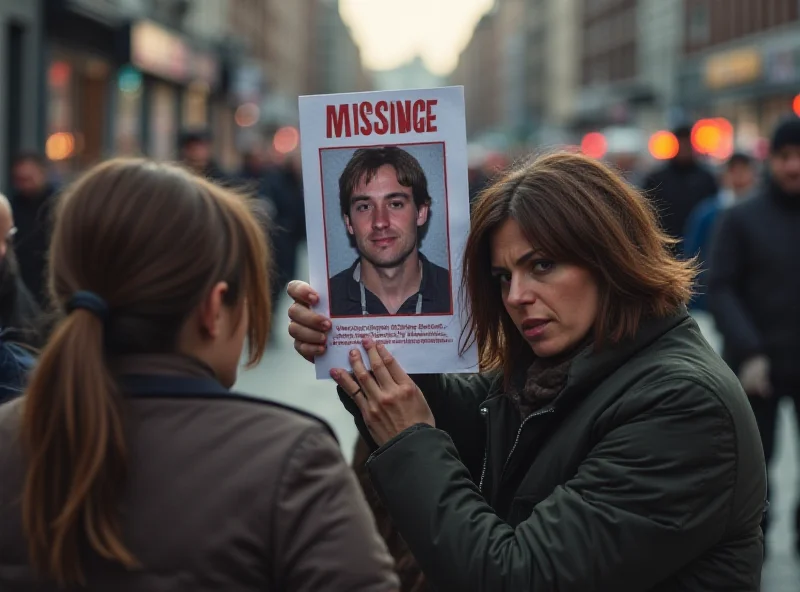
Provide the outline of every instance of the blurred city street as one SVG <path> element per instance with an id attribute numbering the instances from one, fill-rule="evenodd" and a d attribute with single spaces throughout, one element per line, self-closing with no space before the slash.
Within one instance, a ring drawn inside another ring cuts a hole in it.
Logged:
<path id="1" fill-rule="evenodd" d="M 288 320 L 286 313 L 289 305 L 289 299 L 285 297 L 275 321 L 275 343 L 258 367 L 241 373 L 236 388 L 241 392 L 265 397 L 309 411 L 326 419 L 336 432 L 346 458 L 351 459 L 356 433 L 352 419 L 340 404 L 332 381 L 316 381 L 312 366 L 294 352 L 291 339 L 286 331 Z M 791 408 L 788 404 L 782 411 L 775 465 L 772 472 L 772 487 L 777 492 L 771 503 L 773 526 L 768 538 L 769 558 L 766 564 L 762 592 L 798 592 L 800 588 L 800 561 L 792 549 L 791 528 L 793 521 L 792 499 L 796 499 L 800 478 L 797 471 L 798 451 L 795 445 L 800 439 L 792 419 Z M 298 251 L 298 278 L 307 280 L 307 264 L 305 248 Z"/>
<path id="2" fill-rule="evenodd" d="M 252 370 L 241 372 L 236 389 L 244 393 L 272 398 L 283 403 L 301 408 L 322 417 L 327 420 L 335 431 L 342 446 L 345 457 L 350 460 L 357 433 L 350 414 L 346 412 L 340 403 L 332 380 L 316 380 L 313 366 L 300 357 L 293 348 L 292 340 L 287 332 L 288 320 L 286 312 L 290 303 L 288 297 L 284 296 L 284 300 L 274 321 L 274 341 L 260 365 Z M 307 280 L 307 263 L 305 247 L 298 250 L 298 279 Z"/>
<path id="3" fill-rule="evenodd" d="M 492 240 L 474 254 L 502 261 L 505 228 L 519 227 L 513 242 L 544 258 L 513 257 L 514 269 L 493 270 L 494 281 L 515 275 L 547 283 L 555 317 L 530 317 L 530 340 L 557 344 L 540 352 L 518 397 L 525 421 L 566 388 L 575 335 L 597 325 L 592 282 L 573 283 L 581 274 L 548 274 L 567 260 L 580 272 L 619 268 L 626 280 L 607 283 L 629 295 L 680 290 L 663 302 L 682 300 L 717 353 L 725 332 L 726 361 L 745 391 L 756 397 L 800 384 L 800 105 L 800 0 L 134 0 L 0 0 L 0 355 L 7 348 L 6 376 L 0 356 L 0 402 L 28 391 L 28 377 L 56 325 L 50 322 L 51 291 L 64 267 L 77 279 L 112 249 L 64 249 L 60 199 L 82 192 L 75 180 L 110 159 L 140 158 L 171 164 L 249 197 L 270 243 L 274 285 L 308 277 L 307 240 L 329 279 L 330 302 L 345 294 L 347 318 L 425 315 L 457 315 L 455 257 L 465 252 L 461 238 Z M 761 591 L 800 592 L 800 522 L 794 511 L 800 496 L 800 428 L 792 401 L 750 400 L 770 470 L 770 521 Z M 308 411 L 330 423 L 348 463 L 353 458 L 357 431 L 331 380 L 316 380 L 314 367 L 296 353 L 287 331 L 288 295 L 280 291 L 269 346 L 259 366 L 240 370 L 236 391 Z M 528 483 L 549 495 L 574 475 L 564 456 L 548 462 L 534 432 L 528 449 L 522 431 L 485 458 L 482 476 L 500 483 L 480 489 L 493 507 L 504 508 L 512 495 L 534 505 Z M 108 314 L 139 319 L 132 304 L 118 305 L 105 280 L 70 288 L 98 291 L 90 306 L 79 305 L 104 319 L 109 353 L 163 353 L 165 338 L 148 345 Z M 634 192 L 648 206 L 679 260 L 697 262 L 693 285 L 674 262 L 652 257 L 658 238 L 639 204 L 619 219 Z M 658 498 L 668 511 L 670 491 L 701 491 L 683 479 L 707 475 L 695 467 L 666 478 L 633 437 L 636 460 L 665 485 Z M 745 549 L 711 568 L 720 581 L 758 577 Z M 392 542 L 397 538 L 379 528 L 405 581 L 397 592 L 426 592 Z M 91 197 L 107 195 L 136 213 L 138 229 L 157 230 L 114 183 L 101 183 Z M 425 346 L 442 340 L 415 337 L 420 324 L 402 340 L 441 371 L 448 358 Z M 642 540 L 615 521 L 618 546 L 634 539 L 632 558 L 617 555 L 644 575 L 658 573 L 640 564 Z M 764 488 L 762 464 L 741 448 L 737 475 Z M 516 206 L 565 208 L 562 213 L 530 215 L 542 228 L 527 231 Z M 524 369 L 510 336 L 501 334 L 510 376 Z M 681 442 L 701 415 L 702 405 L 692 398 L 688 414 L 681 414 Z M 459 220 L 495 220 L 484 211 L 506 205 L 491 229 L 458 227 Z M 159 207 L 180 210 L 171 190 L 144 192 Z M 506 472 L 510 444 L 520 460 L 518 482 Z M 669 439 L 658 449 L 683 467 L 685 460 Z M 479 302 L 484 278 L 469 273 L 472 302 Z M 539 470 L 569 469 L 545 489 Z M 760 511 L 759 495 L 737 495 L 754 514 Z M 602 545 L 575 545 L 590 563 Z M 51 511 L 49 497 L 40 495 L 29 508 Z M 487 433 L 514 436 L 515 427 L 505 423 Z M 4 560 L 0 543 L 0 592 L 6 591 Z M 104 233 L 123 249 L 127 233 Z M 523 480 L 529 450 L 541 451 Z M 186 232 L 182 235 L 214 239 L 220 232 Z M 523 560 L 510 573 L 535 574 Z M 746 584 L 709 584 L 708 589 L 744 588 Z M 57 484 L 69 472 L 52 462 Z M 474 589 L 501 588 L 486 577 Z M 71 267 L 61 262 L 73 250 L 80 255 Z M 153 269 L 169 258 L 159 247 Z M 127 261 L 148 262 L 137 248 Z M 714 429 L 697 428 L 700 436 L 716 438 Z M 624 262 L 650 267 L 624 272 Z M 100 227 L 81 219 L 82 233 Z M 575 448 L 574 428 L 563 442 Z M 98 209 L 108 221 L 126 220 Z M 723 454 L 710 459 L 725 469 Z M 592 571 L 585 581 L 602 586 Z M 664 554 L 652 550 L 653 567 Z M 434 484 L 438 471 L 419 483 Z M 59 406 L 42 406 L 51 417 Z M 580 538 L 591 529 L 584 518 Z M 575 573 L 555 575 L 577 582 Z"/>

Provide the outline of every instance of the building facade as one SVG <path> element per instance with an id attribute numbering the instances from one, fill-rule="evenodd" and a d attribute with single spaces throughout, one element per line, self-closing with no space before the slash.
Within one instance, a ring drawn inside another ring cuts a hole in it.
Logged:
<path id="1" fill-rule="evenodd" d="M 629 123 L 633 115 L 632 105 L 640 101 L 642 91 L 639 79 L 639 30 L 637 26 L 639 4 L 637 0 L 582 0 L 579 20 L 582 43 L 580 88 L 576 108 L 576 122 L 579 128 L 586 130 L 607 125 Z"/>
<path id="2" fill-rule="evenodd" d="M 800 91 L 800 7 L 795 0 L 730 0 L 723 5 L 705 0 L 684 0 L 684 56 L 679 75 L 678 88 L 681 104 L 691 117 L 718 116 L 725 117 L 733 123 L 738 147 L 753 151 L 761 144 L 779 118 L 791 111 L 793 99 Z"/>
<path id="3" fill-rule="evenodd" d="M 59 175 L 66 178 L 111 155 L 143 155 L 164 160 L 177 159 L 177 139 L 182 130 L 190 128 L 214 129 L 222 119 L 219 114 L 226 104 L 224 39 L 227 33 L 224 16 L 227 0 L 165 0 L 155 3 L 144 0 L 44 0 L 45 40 L 43 118 L 44 150 Z"/>
<path id="4" fill-rule="evenodd" d="M 501 126 L 503 119 L 501 94 L 498 90 L 501 84 L 501 70 L 500 66 L 501 54 L 499 50 L 497 8 L 483 16 L 476 26 L 471 39 L 460 55 L 457 66 L 449 78 L 449 83 L 455 85 L 463 85 L 465 94 L 466 123 L 468 139 L 475 140 L 487 135 Z"/>
<path id="5" fill-rule="evenodd" d="M 639 68 L 638 77 L 644 89 L 648 91 L 645 101 L 638 105 L 638 122 L 644 130 L 652 131 L 677 124 L 685 117 L 679 106 L 678 89 L 677 83 L 682 54 L 684 28 L 683 23 L 683 0 L 639 0 L 638 25 L 639 34 L 638 53 Z"/>
<path id="6" fill-rule="evenodd" d="M 0 191 L 8 193 L 10 165 L 12 160 L 20 151 L 38 148 L 42 142 L 42 133 L 40 112 L 42 79 L 41 74 L 43 25 L 42 20 L 42 7 L 39 0 L 18 1 L 14 0 L 0 0 L 0 78 Z"/>
<path id="7" fill-rule="evenodd" d="M 316 44 L 310 72 L 312 81 L 310 92 L 321 94 L 367 91 L 372 89 L 369 75 L 365 70 L 361 61 L 361 53 L 348 26 L 340 16 L 338 0 L 326 0 L 315 5 L 315 34 Z"/>
<path id="8" fill-rule="evenodd" d="M 315 53 L 314 48 L 315 36 L 309 33 L 315 29 L 317 13 L 316 0 L 264 0 L 268 6 L 269 18 L 261 35 L 265 37 L 267 46 L 267 96 L 262 106 L 262 117 L 269 123 L 278 125 L 285 124 L 298 124 L 298 96 L 310 93 L 311 85 L 309 73 Z"/>
<path id="9" fill-rule="evenodd" d="M 568 129 L 574 117 L 581 73 L 582 53 L 582 44 L 580 34 L 580 5 L 578 0 L 545 0 L 540 10 L 543 24 L 538 35 L 543 36 L 542 43 L 543 54 L 546 58 L 542 70 L 543 78 L 538 82 L 542 89 L 543 118 L 537 138 L 540 143 L 546 144 L 570 142 L 574 139 L 563 131 Z"/>

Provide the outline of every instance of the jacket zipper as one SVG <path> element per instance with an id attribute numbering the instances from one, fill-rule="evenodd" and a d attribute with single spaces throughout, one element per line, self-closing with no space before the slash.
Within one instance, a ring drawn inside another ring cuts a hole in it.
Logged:
<path id="1" fill-rule="evenodd" d="M 527 422 L 533 418 L 541 416 L 555 411 L 554 407 L 548 407 L 536 411 L 530 414 L 521 424 L 516 437 L 515 441 L 503 467 L 503 472 L 504 474 L 516 448 L 520 439 L 522 431 Z M 488 438 L 487 443 L 488 445 Z"/>
<path id="2" fill-rule="evenodd" d="M 554 407 L 549 407 L 538 410 L 530 415 L 523 421 L 518 430 L 515 441 L 504 465 L 503 472 L 504 472 L 519 442 L 523 428 L 528 421 L 534 417 L 541 416 L 555 411 Z M 488 425 L 488 408 L 481 406 L 480 413 L 485 419 L 487 427 L 487 432 L 483 463 L 479 485 L 479 491 L 483 494 L 483 486 L 487 469 L 488 459 L 489 434 Z"/>
<path id="3" fill-rule="evenodd" d="M 483 494 L 483 486 L 487 467 L 488 457 L 489 434 L 488 425 L 488 408 L 481 406 L 480 413 L 484 418 L 486 425 L 486 440 L 483 463 L 479 485 L 479 491 Z"/>

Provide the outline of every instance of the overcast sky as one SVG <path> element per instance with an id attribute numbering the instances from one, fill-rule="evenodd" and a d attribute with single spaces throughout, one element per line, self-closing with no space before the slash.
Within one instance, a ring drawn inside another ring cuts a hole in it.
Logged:
<path id="1" fill-rule="evenodd" d="M 420 54 L 431 72 L 442 75 L 447 74 L 455 67 L 459 54 L 468 42 L 475 25 L 493 4 L 495 0 L 340 0 L 340 11 L 344 20 L 351 28 L 356 41 L 361 49 L 363 61 L 368 68 L 379 70 L 393 68 Z"/>

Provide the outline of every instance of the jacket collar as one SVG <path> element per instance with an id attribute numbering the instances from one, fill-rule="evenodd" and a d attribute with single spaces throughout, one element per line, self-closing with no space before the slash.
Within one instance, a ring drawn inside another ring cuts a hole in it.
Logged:
<path id="1" fill-rule="evenodd" d="M 127 396 L 138 397 L 214 397 L 227 395 L 231 392 L 216 380 L 212 378 L 197 376 L 185 376 L 156 374 L 142 375 L 123 375 L 118 379 L 123 393 Z"/>
<path id="2" fill-rule="evenodd" d="M 582 395 L 594 388 L 637 354 L 651 345 L 668 332 L 690 319 L 687 308 L 682 304 L 677 311 L 665 317 L 653 317 L 645 319 L 640 323 L 639 329 L 635 336 L 610 346 L 606 346 L 595 352 L 593 348 L 586 349 L 576 357 L 570 369 L 565 389 L 555 400 L 555 404 L 565 403 L 577 394 Z"/>
<path id="3" fill-rule="evenodd" d="M 653 317 L 645 319 L 641 322 L 637 333 L 634 337 L 612 345 L 608 345 L 595 352 L 592 346 L 584 348 L 574 359 L 568 373 L 567 383 L 563 390 L 548 406 L 564 406 L 579 398 L 583 397 L 637 354 L 648 347 L 665 334 L 682 324 L 692 320 L 685 305 L 681 305 L 677 311 L 665 317 Z M 505 393 L 502 387 L 502 376 L 499 375 L 486 401 L 493 399 L 502 399 Z M 524 379 L 527 369 L 520 371 L 519 379 Z"/>

